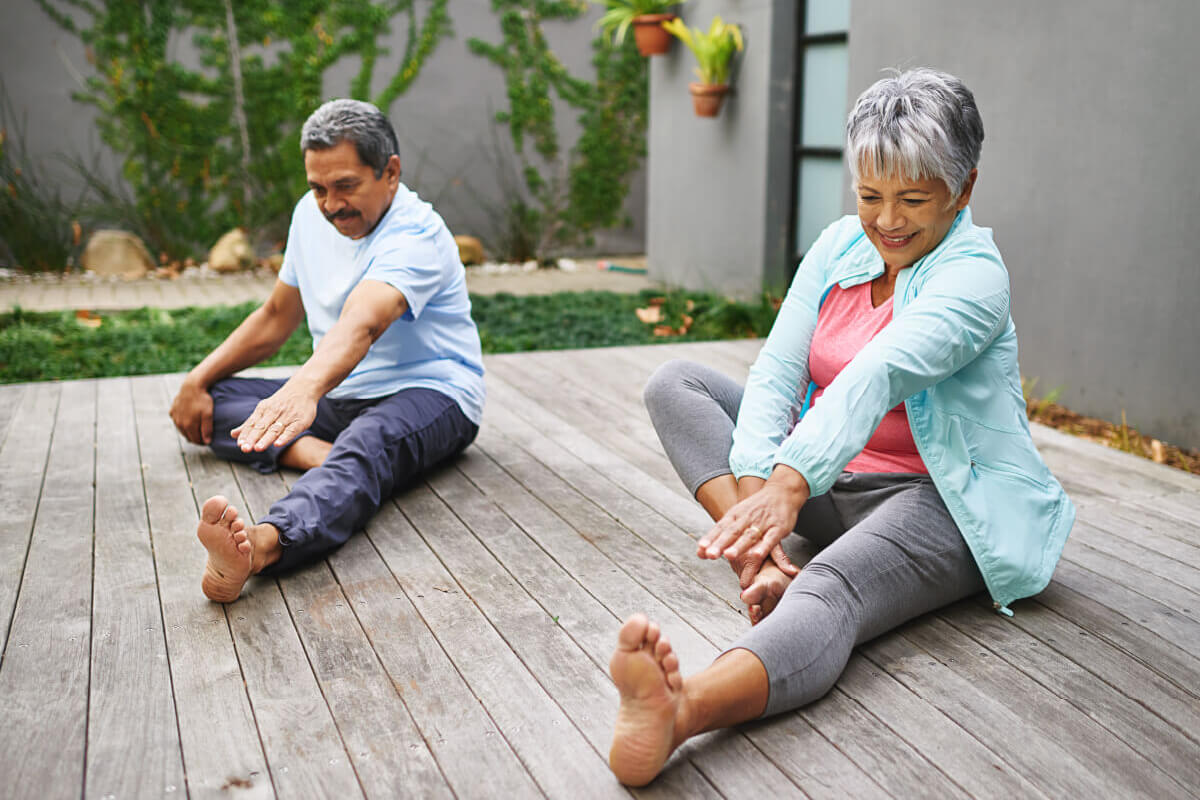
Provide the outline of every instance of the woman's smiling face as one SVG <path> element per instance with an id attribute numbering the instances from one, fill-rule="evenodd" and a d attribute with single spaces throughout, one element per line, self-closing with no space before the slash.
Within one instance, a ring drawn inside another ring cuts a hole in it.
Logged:
<path id="1" fill-rule="evenodd" d="M 895 268 L 903 268 L 912 264 L 934 249 L 946 235 L 960 210 L 968 204 L 978 171 L 972 169 L 962 193 L 953 199 L 950 190 L 942 179 L 932 178 L 916 180 L 902 176 L 883 178 L 864 168 L 860 172 L 856 188 L 858 214 L 865 233 L 881 255 L 886 265 Z"/>

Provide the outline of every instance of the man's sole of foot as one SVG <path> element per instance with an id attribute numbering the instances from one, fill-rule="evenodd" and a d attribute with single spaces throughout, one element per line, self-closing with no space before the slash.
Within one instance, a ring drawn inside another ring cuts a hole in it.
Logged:
<path id="1" fill-rule="evenodd" d="M 252 546 L 245 531 L 245 524 L 223 496 L 218 495 L 210 498 L 203 504 L 197 530 L 197 537 L 208 552 L 208 557 L 201 583 L 202 592 L 211 600 L 223 603 L 232 602 L 237 599 L 244 584 L 251 574 Z"/>
<path id="2" fill-rule="evenodd" d="M 624 623 L 618 637 L 618 646 L 610 662 L 610 672 L 619 690 L 621 698 L 609 759 L 610 767 L 620 783 L 630 786 L 644 786 L 658 775 L 676 746 L 675 731 L 681 710 L 683 681 L 679 669 L 678 659 L 656 625 L 638 613 Z"/>

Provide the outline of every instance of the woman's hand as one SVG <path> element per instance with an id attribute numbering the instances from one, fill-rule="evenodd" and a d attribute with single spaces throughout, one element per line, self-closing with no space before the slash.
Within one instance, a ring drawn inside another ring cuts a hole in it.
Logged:
<path id="1" fill-rule="evenodd" d="M 739 480 L 739 496 L 746 495 L 724 515 L 712 529 L 699 540 L 697 553 L 701 558 L 714 559 L 724 556 L 734 564 L 742 587 L 747 588 L 758 573 L 769 554 L 786 573 L 794 575 L 797 571 L 783 553 L 780 543 L 794 528 L 799 510 L 809 497 L 809 487 L 801 474 L 790 467 L 777 465 L 770 478 L 756 489 L 754 483 L 742 484 L 747 478 Z"/>

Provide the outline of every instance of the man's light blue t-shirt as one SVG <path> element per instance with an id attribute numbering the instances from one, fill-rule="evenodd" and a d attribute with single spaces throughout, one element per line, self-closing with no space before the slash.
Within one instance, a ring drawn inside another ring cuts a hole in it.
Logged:
<path id="1" fill-rule="evenodd" d="M 457 402 L 464 414 L 475 424 L 480 424 L 485 393 L 480 341 L 473 319 L 462 266 L 455 241 L 439 214 L 401 183 L 388 211 L 370 235 L 356 241 L 342 235 L 321 213 L 311 192 L 300 199 L 293 214 L 280 280 L 299 289 L 315 348 L 338 319 L 348 295 L 363 279 L 387 283 L 403 293 L 409 309 L 380 336 L 343 382 L 328 393 L 328 397 L 366 399 L 387 396 L 406 388 L 421 387 L 438 390 Z"/>

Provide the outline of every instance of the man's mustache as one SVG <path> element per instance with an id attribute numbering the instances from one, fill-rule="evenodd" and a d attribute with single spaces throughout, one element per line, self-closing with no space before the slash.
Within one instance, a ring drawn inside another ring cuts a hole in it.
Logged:
<path id="1" fill-rule="evenodd" d="M 341 219 L 349 219 L 360 216 L 360 212 L 344 209 L 333 214 L 325 214 L 326 218 L 331 222 Z"/>

